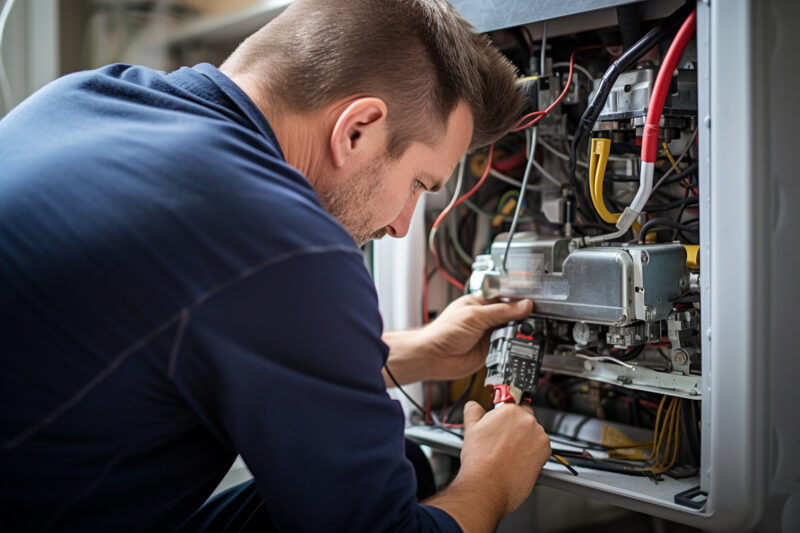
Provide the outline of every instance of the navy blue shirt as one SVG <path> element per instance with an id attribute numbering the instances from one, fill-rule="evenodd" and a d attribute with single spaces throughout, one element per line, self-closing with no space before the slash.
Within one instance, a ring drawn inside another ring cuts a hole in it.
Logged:
<path id="1" fill-rule="evenodd" d="M 399 404 L 388 397 L 380 371 L 387 355 L 374 287 L 353 239 L 322 207 L 305 177 L 288 165 L 264 115 L 230 79 L 207 63 L 167 74 L 118 64 L 58 79 L 25 101 L 0 122 L 0 528 L 6 531 L 167 531 L 179 527 L 209 496 L 239 452 L 253 473 L 268 510 L 279 531 L 401 531 L 460 530 L 444 511 L 416 503 L 414 471 L 403 455 L 403 417 Z"/>

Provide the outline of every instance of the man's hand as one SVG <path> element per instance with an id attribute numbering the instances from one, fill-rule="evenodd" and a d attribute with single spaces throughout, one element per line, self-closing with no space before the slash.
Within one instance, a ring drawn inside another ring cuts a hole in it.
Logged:
<path id="1" fill-rule="evenodd" d="M 384 334 L 383 339 L 390 348 L 387 365 L 401 384 L 422 380 L 444 380 L 455 379 L 469 375 L 483 366 L 488 350 L 491 330 L 508 322 L 525 318 L 532 312 L 533 303 L 529 300 L 507 303 L 502 302 L 490 303 L 471 295 L 465 295 L 452 302 L 433 322 L 418 330 L 390 332 Z M 391 386 L 387 377 L 387 386 Z"/>
<path id="2" fill-rule="evenodd" d="M 506 404 L 487 413 L 476 402 L 468 402 L 464 409 L 465 436 L 461 454 L 461 468 L 457 476 L 448 488 L 425 503 L 439 507 L 449 512 L 466 533 L 492 531 L 500 519 L 518 507 L 528 497 L 545 463 L 551 454 L 550 440 L 544 430 L 535 418 L 530 407 Z"/>
<path id="3" fill-rule="evenodd" d="M 419 331 L 425 350 L 431 358 L 431 378 L 442 380 L 457 379 L 471 374 L 483 366 L 489 347 L 489 339 L 492 329 L 512 321 L 527 318 L 532 311 L 533 305 L 532 300 L 521 300 L 510 303 L 487 303 L 483 300 L 471 295 L 465 295 L 454 301 L 431 323 Z"/>

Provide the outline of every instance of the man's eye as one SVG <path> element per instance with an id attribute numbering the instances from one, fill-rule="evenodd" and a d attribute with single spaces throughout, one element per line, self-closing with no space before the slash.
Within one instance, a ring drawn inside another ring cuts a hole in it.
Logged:
<path id="1" fill-rule="evenodd" d="M 421 188 L 425 191 L 427 191 L 428 190 L 426 186 L 419 180 L 414 179 L 414 189 L 416 190 Z"/>

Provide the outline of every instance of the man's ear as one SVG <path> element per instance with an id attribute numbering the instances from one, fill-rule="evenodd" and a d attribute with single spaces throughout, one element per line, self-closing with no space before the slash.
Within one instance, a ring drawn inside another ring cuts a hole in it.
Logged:
<path id="1" fill-rule="evenodd" d="M 333 164 L 337 168 L 342 168 L 346 163 L 371 160 L 386 149 L 388 142 L 388 129 L 386 125 L 387 107 L 383 100 L 373 97 L 363 97 L 355 100 L 347 105 L 339 115 L 335 123 L 331 134 L 330 145 Z"/>

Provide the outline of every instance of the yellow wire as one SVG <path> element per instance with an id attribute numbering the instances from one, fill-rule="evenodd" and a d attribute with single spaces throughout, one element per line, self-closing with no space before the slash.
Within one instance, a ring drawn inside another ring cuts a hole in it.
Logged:
<path id="1" fill-rule="evenodd" d="M 663 141 L 662 146 L 665 155 L 669 161 L 676 173 L 680 173 L 681 172 L 679 168 L 675 159 L 671 153 L 669 149 L 667 141 Z"/>
<path id="2" fill-rule="evenodd" d="M 656 474 L 661 474 L 670 470 L 675 464 L 679 456 L 682 414 L 682 403 L 680 398 L 663 395 L 657 409 L 652 441 L 648 443 L 636 443 L 609 450 L 609 457 L 626 460 L 652 462 L 650 466 L 641 469 Z M 630 452 L 642 445 L 648 445 L 652 448 L 650 454 L 643 458 L 634 458 Z M 622 450 L 631 450 L 627 454 Z"/>
<path id="3" fill-rule="evenodd" d="M 622 213 L 611 213 L 606 206 L 603 197 L 603 190 L 604 176 L 610 152 L 611 140 L 602 138 L 593 138 L 591 144 L 589 167 L 589 178 L 591 199 L 596 211 L 606 223 L 615 224 L 619 219 Z M 634 230 L 638 233 L 640 226 L 638 222 L 633 223 Z"/>
<path id="4" fill-rule="evenodd" d="M 654 473 L 663 473 L 672 468 L 677 460 L 680 444 L 680 432 L 682 413 L 682 404 L 679 398 L 676 397 L 671 399 L 664 421 L 664 426 L 659 436 L 659 443 L 654 447 L 655 453 L 655 463 L 646 469 Z M 666 433 L 667 439 L 664 443 L 664 448 L 659 458 L 658 452 L 661 447 L 661 440 Z M 667 457 L 670 457 L 669 462 L 667 462 Z"/>
<path id="5" fill-rule="evenodd" d="M 664 448 L 667 449 L 669 444 L 669 435 L 672 428 L 672 420 L 674 409 L 674 403 L 670 402 L 663 424 L 660 431 L 658 440 L 655 447 L 655 454 L 654 458 L 657 466 L 660 465 L 661 461 L 659 453 L 662 447 L 662 442 L 664 442 Z M 666 434 L 666 443 L 664 440 Z"/>
<path id="6" fill-rule="evenodd" d="M 676 416 L 674 440 L 673 454 L 671 459 L 669 463 L 665 466 L 664 471 L 668 471 L 674 465 L 677 460 L 679 448 L 680 440 L 681 419 L 682 411 L 682 404 L 679 399 L 675 398 L 678 400 L 678 406 Z"/>
<path id="7" fill-rule="evenodd" d="M 655 455 L 657 447 L 656 444 L 658 439 L 659 433 L 659 425 L 663 411 L 663 407 L 667 400 L 667 396 L 663 395 L 658 407 L 656 415 L 656 420 L 654 425 L 653 440 L 653 447 L 650 455 L 645 459 L 648 460 L 652 459 Z"/>
<path id="8" fill-rule="evenodd" d="M 668 414 L 667 430 L 663 434 L 666 438 L 664 445 L 663 452 L 660 458 L 657 458 L 656 465 L 657 469 L 664 469 L 666 459 L 674 445 L 672 438 L 673 431 L 675 426 L 675 421 L 677 409 L 677 405 L 674 397 L 670 403 Z"/>

